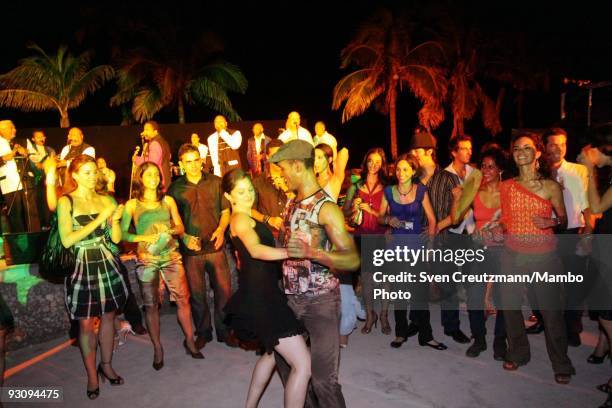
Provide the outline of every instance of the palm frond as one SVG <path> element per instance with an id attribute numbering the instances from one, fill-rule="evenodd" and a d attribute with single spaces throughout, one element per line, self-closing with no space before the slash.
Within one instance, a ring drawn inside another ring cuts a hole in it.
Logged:
<path id="1" fill-rule="evenodd" d="M 248 87 L 248 81 L 238 66 L 232 64 L 224 61 L 218 61 L 207 65 L 198 73 L 197 77 L 205 77 L 223 87 L 226 91 L 244 94 Z"/>
<path id="2" fill-rule="evenodd" d="M 382 47 L 378 45 L 352 42 L 341 51 L 341 64 L 340 68 L 343 69 L 347 68 L 351 65 L 354 64 L 360 67 L 365 67 L 373 65 L 382 57 Z"/>
<path id="3" fill-rule="evenodd" d="M 125 71 L 121 70 L 116 73 L 117 83 L 117 87 L 118 89 L 116 93 L 110 100 L 110 106 L 118 106 L 126 103 L 132 101 L 136 94 L 138 90 L 139 85 L 139 81 L 136 77 L 131 75 Z"/>
<path id="4" fill-rule="evenodd" d="M 132 108 L 132 113 L 135 119 L 140 123 L 150 119 L 160 110 L 165 106 L 161 102 L 161 95 L 159 89 L 153 87 L 141 89 L 135 96 Z"/>
<path id="5" fill-rule="evenodd" d="M 113 78 L 115 74 L 114 69 L 109 65 L 101 65 L 93 68 L 85 73 L 79 78 L 75 78 L 76 82 L 74 82 L 69 90 L 68 95 L 69 103 L 68 108 L 72 108 L 78 106 L 83 101 L 87 94 L 92 93 L 99 89 L 103 84 Z"/>
<path id="6" fill-rule="evenodd" d="M 59 109 L 59 105 L 58 101 L 46 94 L 29 90 L 15 89 L 8 89 L 6 90 L 0 90 L 0 106 L 15 108 L 25 111 L 41 111 L 55 109 Z"/>
<path id="7" fill-rule="evenodd" d="M 204 77 L 200 77 L 190 82 L 188 88 L 188 92 L 195 101 L 199 102 L 216 111 L 228 117 L 228 119 L 233 121 L 240 120 L 240 117 L 233 107 L 226 90 L 216 82 Z"/>
<path id="8" fill-rule="evenodd" d="M 382 95 L 386 90 L 384 86 L 376 82 L 375 78 L 367 77 L 359 81 L 353 82 L 345 96 L 345 106 L 342 113 L 342 122 L 345 122 L 356 116 L 360 115 L 368 109 L 376 99 Z"/>
<path id="9" fill-rule="evenodd" d="M 348 74 L 339 81 L 334 88 L 333 93 L 332 109 L 337 110 L 344 103 L 351 93 L 353 88 L 364 81 L 365 81 L 374 76 L 374 68 L 363 68 Z"/>

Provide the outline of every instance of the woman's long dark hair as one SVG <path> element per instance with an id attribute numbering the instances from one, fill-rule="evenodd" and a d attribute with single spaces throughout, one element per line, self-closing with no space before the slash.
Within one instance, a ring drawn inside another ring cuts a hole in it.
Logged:
<path id="1" fill-rule="evenodd" d="M 329 168 L 333 173 L 333 162 L 330 163 L 330 158 L 333 159 L 333 150 L 330 145 L 323 143 L 321 143 L 317 145 L 316 144 L 315 149 L 321 150 L 324 154 Z"/>
<path id="2" fill-rule="evenodd" d="M 159 201 L 163 198 L 162 174 L 157 164 L 153 162 L 148 161 L 141 164 L 138 168 L 134 180 L 132 189 L 133 193 L 133 197 L 141 201 L 142 201 L 144 197 L 144 193 L 145 189 L 142 180 L 143 175 L 146 170 L 152 167 L 156 168 L 158 172 L 160 179 L 159 183 L 156 189 L 156 200 Z"/>
<path id="3" fill-rule="evenodd" d="M 539 134 L 531 132 L 521 132 L 512 137 L 510 147 L 510 154 L 513 158 L 513 150 L 515 142 L 519 139 L 524 137 L 531 139 L 534 144 L 536 151 L 542 152 L 540 158 L 535 160 L 537 161 L 536 166 L 537 171 L 542 177 L 546 178 L 550 178 L 550 170 L 544 158 L 545 152 L 545 147 L 541 137 Z M 512 158 L 513 167 L 513 171 L 514 175 L 518 175 L 518 166 L 517 168 L 516 163 Z"/>
<path id="4" fill-rule="evenodd" d="M 366 183 L 368 172 L 367 163 L 370 155 L 374 154 L 378 154 L 381 158 L 381 166 L 378 173 L 378 178 L 381 185 L 385 186 L 388 182 L 387 168 L 387 164 L 386 155 L 383 149 L 379 147 L 376 147 L 369 149 L 365 155 L 361 165 L 361 178 L 358 183 L 358 187 L 360 187 Z"/>
<path id="5" fill-rule="evenodd" d="M 225 193 L 230 194 L 231 192 L 239 181 L 245 178 L 251 181 L 250 175 L 246 172 L 240 168 L 235 168 L 237 169 L 233 169 L 224 175 L 222 179 L 222 191 Z"/>
<path id="6" fill-rule="evenodd" d="M 501 173 L 501 179 L 504 180 L 510 177 L 508 169 L 509 158 L 507 153 L 499 144 L 495 143 L 487 143 L 481 149 L 479 158 L 478 163 L 478 168 L 481 169 L 483 162 L 485 158 L 489 158 L 493 160 L 495 164 Z"/>
<path id="7" fill-rule="evenodd" d="M 394 165 L 394 169 L 397 170 L 397 167 L 400 161 L 405 161 L 409 164 L 413 171 L 412 182 L 415 183 L 419 183 L 419 167 L 418 160 L 413 156 L 409 154 L 402 154 L 395 160 Z M 397 181 L 396 176 L 395 179 Z"/>

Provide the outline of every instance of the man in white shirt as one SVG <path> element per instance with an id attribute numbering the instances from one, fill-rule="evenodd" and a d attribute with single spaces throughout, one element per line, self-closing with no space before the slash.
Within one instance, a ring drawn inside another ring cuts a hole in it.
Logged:
<path id="1" fill-rule="evenodd" d="M 42 162 L 49 156 L 55 156 L 55 151 L 50 147 L 45 145 L 46 140 L 46 136 L 43 130 L 36 130 L 32 132 L 32 136 L 31 140 L 27 138 L 27 148 L 30 160 L 34 164 L 42 169 Z"/>
<path id="2" fill-rule="evenodd" d="M 567 134 L 565 130 L 560 128 L 550 128 L 543 135 L 543 141 L 545 145 L 546 160 L 551 172 L 551 178 L 555 179 L 561 186 L 567 215 L 567 229 L 557 232 L 565 235 L 560 238 L 560 247 L 565 270 L 577 274 L 586 273 L 586 261 L 588 253 L 584 252 L 585 242 L 581 242 L 581 236 L 586 236 L 592 232 L 594 223 L 591 214 L 587 195 L 588 187 L 588 169 L 583 165 L 566 161 L 565 157 L 567 152 Z M 581 318 L 585 294 L 581 293 L 581 288 L 579 284 L 566 285 L 567 302 L 565 316 L 568 339 L 568 345 L 578 347 L 581 343 L 579 334 L 582 330 Z"/>
<path id="3" fill-rule="evenodd" d="M 27 147 L 30 163 L 31 174 L 34 176 L 34 199 L 38 213 L 38 218 L 43 229 L 48 228 L 50 221 L 50 212 L 48 206 L 46 195 L 46 186 L 44 180 L 45 176 L 43 166 L 44 161 L 49 157 L 55 157 L 56 153 L 51 147 L 45 145 L 46 140 L 46 136 L 43 130 L 33 130 L 31 139 L 27 139 Z"/>
<path id="4" fill-rule="evenodd" d="M 337 141 L 335 137 L 326 131 L 326 127 L 323 121 L 318 121 L 315 125 L 314 129 L 315 131 L 315 135 L 313 139 L 314 145 L 316 146 L 319 144 L 327 144 L 332 148 L 333 152 L 333 159 L 335 163 L 337 155 Z"/>
<path id="5" fill-rule="evenodd" d="M 223 115 L 217 115 L 214 120 L 214 125 L 216 132 L 210 135 L 207 140 L 210 155 L 213 168 L 213 172 L 216 176 L 221 177 L 230 170 L 241 167 L 239 151 L 242 141 L 242 137 L 239 130 L 227 130 L 227 121 Z"/>
<path id="6" fill-rule="evenodd" d="M 95 159 L 95 149 L 91 146 L 84 142 L 84 136 L 82 130 L 76 127 L 74 127 L 69 130 L 67 138 L 68 144 L 60 151 L 60 160 L 58 163 L 58 167 L 69 167 L 71 160 L 81 154 L 88 155 Z"/>
<path id="7" fill-rule="evenodd" d="M 24 217 L 24 208 L 23 195 L 24 187 L 19 174 L 15 156 L 26 157 L 27 153 L 26 149 L 17 144 L 11 145 L 12 140 L 16 137 L 16 129 L 12 121 L 3 119 L 0 123 L 0 189 L 5 199 L 5 203 L 9 209 L 8 216 L 10 232 L 22 232 L 26 231 L 26 225 Z"/>
<path id="8" fill-rule="evenodd" d="M 304 140 L 308 142 L 314 146 L 314 142 L 310 132 L 306 129 L 300 126 L 301 118 L 298 112 L 292 111 L 294 112 L 289 113 L 286 124 L 286 130 L 279 135 L 279 139 L 285 143 L 292 140 Z"/>
<path id="9" fill-rule="evenodd" d="M 204 168 L 206 172 L 209 172 L 210 165 L 208 157 L 208 152 L 209 150 L 207 145 L 200 142 L 200 136 L 196 133 L 191 133 L 191 144 L 195 146 L 198 150 L 203 164 L 203 168 Z"/>

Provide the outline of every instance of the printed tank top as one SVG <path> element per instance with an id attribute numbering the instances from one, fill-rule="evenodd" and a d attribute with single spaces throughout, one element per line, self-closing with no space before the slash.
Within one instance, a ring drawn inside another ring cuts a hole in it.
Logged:
<path id="1" fill-rule="evenodd" d="M 325 230 L 319 223 L 319 213 L 323 205 L 328 202 L 335 203 L 321 188 L 314 194 L 299 201 L 292 199 L 287 203 L 280 241 L 285 248 L 291 236 L 295 233 L 301 239 L 307 242 L 311 247 L 326 251 L 330 251 L 332 247 Z M 331 272 L 328 267 L 307 259 L 288 259 L 283 262 L 283 272 L 285 293 L 292 295 L 318 296 L 335 290 L 339 284 L 338 280 Z"/>

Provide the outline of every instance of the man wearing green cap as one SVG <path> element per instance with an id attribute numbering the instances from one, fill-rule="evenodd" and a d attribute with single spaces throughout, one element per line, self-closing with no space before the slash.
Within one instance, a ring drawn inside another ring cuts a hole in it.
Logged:
<path id="1" fill-rule="evenodd" d="M 339 314 L 340 302 L 339 281 L 330 270 L 353 271 L 359 267 L 360 259 L 353 239 L 345 230 L 343 213 L 334 202 L 319 186 L 314 171 L 314 149 L 310 143 L 302 140 L 293 140 L 283 145 L 269 160 L 274 163 L 278 163 L 288 188 L 296 193 L 296 197 L 287 203 L 280 241 L 287 248 L 290 259 L 283 262 L 283 277 L 285 292 L 288 296 L 288 304 L 307 329 L 311 340 L 311 354 L 312 386 L 307 397 L 306 407 L 346 407 L 338 379 L 339 349 Z M 277 365 L 283 381 L 288 377 L 289 366 L 277 356 Z"/>

